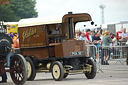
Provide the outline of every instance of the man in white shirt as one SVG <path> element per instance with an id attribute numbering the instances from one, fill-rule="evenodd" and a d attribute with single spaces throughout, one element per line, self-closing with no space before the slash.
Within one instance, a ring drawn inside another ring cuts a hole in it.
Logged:
<path id="1" fill-rule="evenodd" d="M 89 42 L 85 36 L 85 32 L 84 34 L 83 32 L 79 38 L 79 40 L 84 40 L 85 41 L 85 45 L 88 45 L 88 41 Z"/>
<path id="2" fill-rule="evenodd" d="M 85 41 L 85 45 L 90 45 L 89 44 L 90 42 L 85 35 L 85 33 L 82 33 L 79 39 L 82 40 L 83 40 Z M 86 51 L 86 56 L 89 57 L 90 47 L 88 46 L 87 47 L 85 46 L 87 48 Z"/>
<path id="3" fill-rule="evenodd" d="M 128 39 L 128 32 L 127 34 L 126 29 L 125 27 L 122 31 L 121 37 L 122 36 L 121 40 L 123 40 L 127 41 Z"/>

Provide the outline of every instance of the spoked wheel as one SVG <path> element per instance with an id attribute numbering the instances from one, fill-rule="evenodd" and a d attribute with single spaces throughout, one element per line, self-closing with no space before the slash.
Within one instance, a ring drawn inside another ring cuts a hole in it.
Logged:
<path id="1" fill-rule="evenodd" d="M 93 79 L 95 77 L 96 73 L 96 64 L 93 60 L 89 59 L 88 58 L 88 63 L 86 63 L 92 66 L 91 69 L 91 71 L 86 73 L 85 72 L 85 76 L 89 79 Z"/>
<path id="2" fill-rule="evenodd" d="M 57 81 L 61 81 L 63 79 L 64 75 L 64 70 L 62 65 L 59 61 L 55 61 L 54 63 L 53 61 L 52 68 L 52 75 L 54 80 Z"/>
<path id="3" fill-rule="evenodd" d="M 27 66 L 25 58 L 21 55 L 20 54 L 16 54 L 18 55 L 13 55 L 15 56 L 11 57 L 10 66 L 10 74 L 13 81 L 16 85 L 22 85 L 26 82 L 27 78 Z"/>
<path id="4" fill-rule="evenodd" d="M 29 81 L 33 81 L 34 80 L 36 75 L 36 71 L 32 60 L 30 59 L 32 58 L 26 57 L 26 60 L 28 69 L 28 73 L 27 80 Z"/>

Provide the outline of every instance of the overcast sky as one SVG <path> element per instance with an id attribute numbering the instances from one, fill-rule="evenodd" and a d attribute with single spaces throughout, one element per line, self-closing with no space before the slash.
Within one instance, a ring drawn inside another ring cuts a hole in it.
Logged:
<path id="1" fill-rule="evenodd" d="M 124 21 L 128 21 L 128 0 L 35 0 L 37 1 L 36 8 L 38 13 L 38 17 L 53 16 L 59 15 L 61 16 L 68 13 L 70 11 L 72 11 L 74 13 L 88 13 L 92 16 L 92 20 L 97 24 L 100 25 L 101 23 L 101 8 L 100 10 L 99 5 L 103 4 L 107 6 L 105 7 L 104 12 L 104 17 L 105 23 L 114 22 Z"/>

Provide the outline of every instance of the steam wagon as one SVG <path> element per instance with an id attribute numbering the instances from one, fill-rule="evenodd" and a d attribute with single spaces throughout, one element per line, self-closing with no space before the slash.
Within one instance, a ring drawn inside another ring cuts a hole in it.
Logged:
<path id="1" fill-rule="evenodd" d="M 10 51 L 11 49 L 11 44 L 13 43 L 11 38 L 7 35 L 4 33 L 0 33 L 0 76 L 1 76 L 6 72 L 10 72 L 11 77 L 13 81 L 16 85 L 23 85 L 26 81 L 27 80 L 27 76 L 26 76 L 28 71 L 27 70 L 27 66 L 26 61 L 24 57 L 22 55 L 18 54 L 11 56 L 10 65 L 9 69 L 5 69 L 4 65 L 7 61 L 6 62 L 6 57 Z"/>
<path id="2" fill-rule="evenodd" d="M 3 25 L 2 16 L 0 16 L 0 76 L 4 75 L 5 72 L 10 72 L 11 77 L 13 81 L 16 85 L 22 85 L 26 82 L 27 78 L 27 76 L 26 76 L 28 71 L 27 70 L 27 66 L 25 58 L 20 54 L 16 54 L 12 56 L 11 57 L 10 61 L 10 65 L 9 69 L 5 69 L 4 63 L 5 64 L 7 62 L 6 57 L 9 53 L 11 50 L 11 45 L 13 42 L 11 38 L 6 34 L 4 33 L 6 32 L 4 27 Z M 0 6 L 2 5 L 9 4 L 10 2 L 10 0 L 0 0 Z M 2 9 L 0 9 L 0 15 L 2 15 Z"/>
<path id="3" fill-rule="evenodd" d="M 59 81 L 68 76 L 70 72 L 71 73 L 82 72 L 88 79 L 92 79 L 95 77 L 96 73 L 96 66 L 95 62 L 88 57 L 86 56 L 85 45 L 85 41 L 81 40 L 76 40 L 74 39 L 75 33 L 75 27 L 76 23 L 80 22 L 84 22 L 91 21 L 91 17 L 89 14 L 85 13 L 73 14 L 70 12 L 69 13 L 63 16 L 62 18 L 58 19 L 56 19 L 60 17 L 58 16 L 57 18 L 53 17 L 47 17 L 38 19 L 38 18 L 23 19 L 19 21 L 19 27 L 18 29 L 19 33 L 20 53 L 21 54 L 26 58 L 28 69 L 28 80 L 34 80 L 35 77 L 37 72 L 51 72 L 52 76 L 55 81 Z M 59 34 L 52 34 L 52 30 L 54 30 L 57 24 L 61 33 Z M 56 42 L 55 44 L 55 38 L 58 37 L 60 38 L 59 42 Z"/>

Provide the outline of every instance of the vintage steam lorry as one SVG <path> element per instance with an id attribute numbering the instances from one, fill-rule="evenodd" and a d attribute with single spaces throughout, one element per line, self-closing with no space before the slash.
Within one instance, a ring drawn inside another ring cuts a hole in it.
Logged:
<path id="1" fill-rule="evenodd" d="M 4 27 L 3 26 L 2 21 L 2 17 L 0 16 L 0 76 L 2 76 L 6 73 L 4 72 L 10 72 L 11 77 L 13 81 L 16 85 L 22 85 L 26 82 L 27 78 L 27 76 L 26 76 L 28 71 L 27 70 L 27 66 L 25 58 L 21 55 L 20 54 L 16 54 L 12 56 L 11 55 L 10 63 L 10 67 L 6 69 L 4 65 L 5 65 L 6 61 L 7 63 L 6 57 L 11 50 L 12 50 L 11 47 L 11 46 L 13 43 L 12 39 L 6 34 L 6 31 Z M 9 4 L 10 2 L 10 0 L 0 0 L 0 6 L 2 5 Z M 3 15 L 1 14 L 2 10 L 0 10 L 0 15 Z"/>
<path id="2" fill-rule="evenodd" d="M 62 19 L 59 20 L 54 17 L 47 17 L 38 19 L 38 18 L 23 19 L 19 21 L 19 29 L 18 27 L 19 34 L 20 54 L 21 54 L 26 58 L 28 69 L 28 80 L 34 80 L 35 76 L 36 76 L 36 72 L 51 72 L 54 80 L 59 81 L 66 77 L 71 73 L 81 72 L 85 74 L 85 75 L 88 79 L 92 79 L 95 77 L 96 73 L 96 66 L 95 62 L 88 57 L 86 56 L 85 47 L 85 41 L 81 40 L 75 40 L 74 37 L 75 33 L 75 29 L 74 26 L 75 26 L 77 22 L 83 22 L 90 21 L 92 20 L 90 15 L 86 13 L 72 14 L 70 11 L 69 13 L 63 16 Z M 62 30 L 62 34 L 59 35 L 54 35 L 49 33 L 49 30 L 53 30 L 54 28 L 58 23 L 60 29 Z M 59 36 L 61 39 L 59 43 L 54 43 L 54 37 L 58 37 Z"/>
<path id="3" fill-rule="evenodd" d="M 28 71 L 27 70 L 27 66 L 26 61 L 24 57 L 22 55 L 18 54 L 11 56 L 10 65 L 9 69 L 5 69 L 4 63 L 5 64 L 7 60 L 6 61 L 6 57 L 11 50 L 11 44 L 13 43 L 11 38 L 7 35 L 4 33 L 0 33 L 0 76 L 1 76 L 6 72 L 10 72 L 11 77 L 13 81 L 16 85 L 22 85 L 26 82 L 27 78 L 27 76 L 26 76 Z"/>

